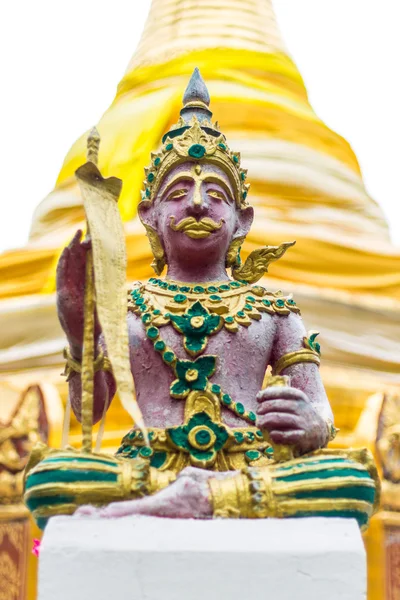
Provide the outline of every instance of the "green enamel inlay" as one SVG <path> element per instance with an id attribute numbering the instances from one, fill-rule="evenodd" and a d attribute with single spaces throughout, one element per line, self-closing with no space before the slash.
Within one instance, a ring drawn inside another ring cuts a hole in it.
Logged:
<path id="1" fill-rule="evenodd" d="M 165 362 L 170 363 L 175 359 L 175 355 L 172 351 L 168 351 L 163 354 L 163 358 Z"/>
<path id="2" fill-rule="evenodd" d="M 212 393 L 219 395 L 221 392 L 221 387 L 217 384 L 212 384 L 211 389 Z"/>
<path id="3" fill-rule="evenodd" d="M 351 469 L 333 469 L 317 471 L 298 473 L 281 477 L 277 477 L 276 480 L 283 481 L 298 481 L 310 479 L 328 479 L 332 477 L 355 477 L 359 479 L 370 479 L 370 474 L 366 471 L 361 471 L 349 468 Z"/>
<path id="4" fill-rule="evenodd" d="M 195 287 L 194 285 L 193 292 L 196 293 L 203 293 L 205 292 L 205 288 L 202 286 L 196 285 Z"/>
<path id="5" fill-rule="evenodd" d="M 209 286 L 207 289 L 208 292 L 213 293 L 214 293 L 218 292 L 218 288 L 215 286 Z"/>
<path id="6" fill-rule="evenodd" d="M 240 444 L 244 442 L 244 434 L 240 432 L 234 432 L 234 436 L 237 443 Z"/>
<path id="7" fill-rule="evenodd" d="M 149 338 L 153 340 L 157 338 L 159 335 L 159 329 L 156 327 L 152 326 L 150 327 L 149 327 L 146 333 Z"/>
<path id="8" fill-rule="evenodd" d="M 26 503 L 28 507 L 31 512 L 43 506 L 56 506 L 56 505 L 73 503 L 75 499 L 73 495 L 60 495 L 54 496 L 47 496 L 33 497 L 29 498 Z"/>
<path id="9" fill-rule="evenodd" d="M 178 360 L 176 367 L 176 373 L 178 378 L 171 384 L 170 391 L 172 397 L 179 398 L 183 398 L 187 396 L 189 392 L 193 390 L 203 391 L 207 388 L 208 378 L 215 372 L 216 356 L 210 355 L 206 355 L 198 358 L 194 361 L 182 360 Z M 196 372 L 196 376 L 195 380 L 191 375 Z"/>
<path id="10" fill-rule="evenodd" d="M 284 307 L 285 303 L 284 300 L 280 299 L 275 300 L 276 306 L 280 307 Z"/>
<path id="11" fill-rule="evenodd" d="M 225 317 L 225 322 L 228 323 L 232 323 L 234 322 L 234 318 L 232 316 L 229 316 Z"/>
<path id="12" fill-rule="evenodd" d="M 252 296 L 247 296 L 246 299 L 246 301 L 252 304 L 255 303 L 256 299 Z"/>
<path id="13" fill-rule="evenodd" d="M 168 152 L 169 151 L 173 149 L 173 145 L 174 144 L 170 143 L 166 145 L 165 148 Z"/>
<path id="14" fill-rule="evenodd" d="M 241 287 L 241 284 L 237 281 L 234 281 L 230 282 L 230 287 L 233 288 L 237 288 Z"/>
<path id="15" fill-rule="evenodd" d="M 253 307 L 249 304 L 245 304 L 244 309 L 244 310 L 248 311 L 252 311 L 253 309 Z"/>
<path id="16" fill-rule="evenodd" d="M 179 286 L 179 291 L 187 293 L 190 292 L 191 288 L 188 286 L 181 286 L 180 288 Z"/>
<path id="17" fill-rule="evenodd" d="M 176 294 L 174 297 L 174 301 L 178 303 L 183 303 L 187 300 L 187 296 L 184 294 Z"/>
<path id="18" fill-rule="evenodd" d="M 154 181 L 155 177 L 154 173 L 150 172 L 147 177 L 148 182 L 150 182 L 150 183 Z"/>
<path id="19" fill-rule="evenodd" d="M 258 430 L 255 432 L 255 436 L 260 439 L 263 439 L 263 434 L 261 430 Z"/>
<path id="20" fill-rule="evenodd" d="M 256 414 L 254 412 L 250 411 L 247 416 L 250 421 L 255 422 L 256 420 Z"/>
<path id="21" fill-rule="evenodd" d="M 173 291 L 178 291 L 178 286 L 175 284 L 168 284 L 168 290 Z"/>
<path id="22" fill-rule="evenodd" d="M 221 301 L 221 296 L 215 294 L 211 294 L 213 295 L 209 295 L 211 296 L 209 297 L 211 301 L 217 302 Z"/>
<path id="23" fill-rule="evenodd" d="M 220 285 L 218 289 L 220 289 L 218 290 L 222 292 L 226 291 L 229 291 L 230 287 L 230 286 L 226 284 L 221 284 L 223 285 Z"/>
<path id="24" fill-rule="evenodd" d="M 235 410 L 239 415 L 243 415 L 245 413 L 245 409 L 243 404 L 239 402 L 236 402 L 234 406 Z"/>
<path id="25" fill-rule="evenodd" d="M 175 328 L 184 335 L 183 344 L 186 351 L 193 356 L 200 354 L 205 350 L 209 336 L 217 332 L 221 325 L 221 316 L 214 314 L 210 314 L 208 310 L 202 305 L 200 301 L 196 301 L 183 315 L 170 315 L 170 318 Z"/>
<path id="26" fill-rule="evenodd" d="M 261 453 L 257 450 L 248 450 L 250 451 L 246 451 L 245 455 L 246 459 L 250 461 L 254 461 L 260 458 L 261 457 Z"/>
<path id="27" fill-rule="evenodd" d="M 231 405 L 232 403 L 232 399 L 229 394 L 223 394 L 222 399 L 223 404 L 227 406 Z"/>
<path id="28" fill-rule="evenodd" d="M 146 188 L 145 193 L 146 197 L 149 198 L 150 198 L 151 194 L 151 192 L 149 188 Z"/>
<path id="29" fill-rule="evenodd" d="M 163 352 L 165 350 L 166 346 L 165 342 L 161 340 L 158 340 L 154 345 L 155 350 L 159 352 Z"/>
<path id="30" fill-rule="evenodd" d="M 164 451 L 155 451 L 153 455 L 150 460 L 150 466 L 154 467 L 155 468 L 161 468 L 164 464 L 167 458 L 167 453 Z"/>
<path id="31" fill-rule="evenodd" d="M 154 165 L 157 166 L 160 164 L 161 160 L 161 158 L 160 157 L 156 157 L 154 161 Z"/>
<path id="32" fill-rule="evenodd" d="M 218 144 L 218 145 L 222 150 L 226 151 L 227 148 L 225 144 L 221 143 Z"/>
<path id="33" fill-rule="evenodd" d="M 247 432 L 246 437 L 247 435 L 247 441 L 251 443 L 255 441 L 255 434 L 252 432 Z"/>
<path id="34" fill-rule="evenodd" d="M 268 299 L 263 299 L 262 302 L 265 306 L 271 306 L 271 301 L 267 300 Z"/>
<path id="35" fill-rule="evenodd" d="M 142 320 L 144 324 L 148 323 L 152 320 L 152 316 L 148 313 L 147 313 L 143 315 L 142 316 Z"/>
<path id="36" fill-rule="evenodd" d="M 111 482 L 117 482 L 117 473 L 104 472 L 93 470 L 87 471 L 75 469 L 68 469 L 66 470 L 56 469 L 49 471 L 45 471 L 28 475 L 26 482 L 26 489 L 30 489 L 36 486 L 48 483 L 76 483 L 82 481 L 102 482 L 106 481 Z"/>
<path id="37" fill-rule="evenodd" d="M 243 311 L 239 311 L 235 314 L 240 318 L 244 318 L 245 317 L 245 313 Z"/>
<path id="38" fill-rule="evenodd" d="M 161 314 L 161 311 L 159 309 L 155 309 L 154 311 L 153 309 L 153 314 L 157 316 Z"/>
<path id="39" fill-rule="evenodd" d="M 244 191 L 242 194 L 242 198 L 245 200 L 247 196 L 247 191 Z"/>
<path id="40" fill-rule="evenodd" d="M 245 172 L 241 172 L 241 177 L 242 181 L 245 181 L 246 179 L 246 174 Z"/>
<path id="41" fill-rule="evenodd" d="M 206 150 L 204 146 L 200 144 L 194 144 L 189 148 L 188 153 L 188 155 L 194 158 L 198 159 L 202 159 L 206 152 Z"/>
<path id="42" fill-rule="evenodd" d="M 237 164 L 239 161 L 239 160 L 238 156 L 234 155 L 233 157 L 233 161 Z"/>
<path id="43" fill-rule="evenodd" d="M 211 440 L 211 435 L 210 431 L 206 429 L 203 429 L 198 431 L 195 435 L 195 439 L 198 444 L 203 446 L 209 444 Z"/>
<path id="44" fill-rule="evenodd" d="M 374 503 L 376 491 L 375 488 L 364 486 L 355 486 L 343 487 L 339 485 L 338 489 L 328 490 L 323 490 L 323 489 L 311 491 L 304 491 L 293 494 L 296 499 L 319 498 L 339 498 L 359 500 L 363 500 L 372 504 Z"/>
<path id="45" fill-rule="evenodd" d="M 136 298 L 135 303 L 138 306 L 142 305 L 144 302 L 144 298 L 140 296 Z"/>
<path id="46" fill-rule="evenodd" d="M 153 453 L 153 449 L 147 446 L 143 446 L 145 447 L 140 448 L 139 453 L 140 456 L 144 458 L 146 458 L 152 455 Z"/>

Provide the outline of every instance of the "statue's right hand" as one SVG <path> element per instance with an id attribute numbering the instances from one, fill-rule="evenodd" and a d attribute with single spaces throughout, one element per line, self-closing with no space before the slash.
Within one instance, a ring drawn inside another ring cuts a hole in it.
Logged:
<path id="1" fill-rule="evenodd" d="M 68 339 L 72 354 L 79 360 L 82 352 L 84 317 L 84 302 L 86 267 L 86 261 L 88 250 L 91 249 L 91 242 L 89 238 L 81 241 L 82 231 L 78 230 L 68 246 L 63 250 L 58 263 L 56 275 L 57 295 L 57 306 L 59 319 L 62 327 Z M 95 337 L 96 342 L 100 334 L 100 327 L 96 316 Z"/>

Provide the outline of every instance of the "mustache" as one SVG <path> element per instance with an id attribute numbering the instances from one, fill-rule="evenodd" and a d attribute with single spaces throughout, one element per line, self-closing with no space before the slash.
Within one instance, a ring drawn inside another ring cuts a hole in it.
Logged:
<path id="1" fill-rule="evenodd" d="M 225 221 L 221 218 L 219 224 L 209 217 L 205 217 L 198 221 L 193 217 L 188 217 L 183 219 L 177 224 L 175 224 L 175 216 L 170 216 L 170 226 L 172 230 L 182 232 L 193 239 L 200 239 L 208 237 L 213 232 L 220 229 Z"/>

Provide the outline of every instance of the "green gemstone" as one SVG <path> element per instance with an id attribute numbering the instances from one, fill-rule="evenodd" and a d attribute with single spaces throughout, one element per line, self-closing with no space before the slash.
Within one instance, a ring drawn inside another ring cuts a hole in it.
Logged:
<path id="1" fill-rule="evenodd" d="M 142 315 L 142 321 L 143 323 L 147 323 L 151 321 L 152 317 L 149 313 L 145 313 L 147 314 Z"/>
<path id="2" fill-rule="evenodd" d="M 284 307 L 285 303 L 284 300 L 280 299 L 277 299 L 279 300 L 275 300 L 277 301 L 275 302 L 278 307 Z"/>
<path id="3" fill-rule="evenodd" d="M 263 439 L 263 434 L 261 430 L 257 430 L 255 433 L 256 437 L 260 438 L 258 439 Z"/>
<path id="4" fill-rule="evenodd" d="M 250 450 L 245 453 L 245 456 L 247 460 L 252 461 L 256 460 L 260 458 L 261 454 L 258 450 Z"/>
<path id="5" fill-rule="evenodd" d="M 244 309 L 244 310 L 248 311 L 252 311 L 253 309 L 253 307 L 249 304 L 245 304 Z"/>
<path id="6" fill-rule="evenodd" d="M 191 288 L 188 286 L 181 286 L 180 288 L 179 286 L 179 291 L 187 293 L 190 292 Z"/>
<path id="7" fill-rule="evenodd" d="M 254 442 L 255 438 L 255 436 L 253 432 L 247 432 L 247 441 L 251 443 L 252 442 Z"/>
<path id="8" fill-rule="evenodd" d="M 151 194 L 151 192 L 149 188 L 146 188 L 145 194 L 147 198 L 150 198 Z"/>
<path id="9" fill-rule="evenodd" d="M 140 456 L 145 458 L 151 456 L 153 453 L 153 449 L 147 446 L 143 446 L 139 451 L 139 454 Z"/>
<path id="10" fill-rule="evenodd" d="M 149 280 L 149 283 L 156 284 L 158 283 L 158 279 L 153 277 L 152 276 Z"/>
<path id="11" fill-rule="evenodd" d="M 128 437 L 130 440 L 134 440 L 136 436 L 136 430 L 133 430 L 129 432 Z"/>
<path id="12" fill-rule="evenodd" d="M 265 306 L 271 306 L 271 302 L 269 300 L 265 299 L 263 299 L 262 302 Z"/>
<path id="13" fill-rule="evenodd" d="M 178 291 L 178 286 L 175 284 L 168 284 L 168 290 L 173 291 Z"/>
<path id="14" fill-rule="evenodd" d="M 136 297 L 135 304 L 138 306 L 142 305 L 144 302 L 144 298 L 140 296 L 137 299 Z"/>
<path id="15" fill-rule="evenodd" d="M 211 439 L 211 435 L 209 431 L 205 429 L 200 429 L 195 435 L 195 439 L 198 444 L 202 446 L 202 445 L 206 445 L 210 443 Z"/>
<path id="16" fill-rule="evenodd" d="M 143 433 L 142 432 L 138 432 L 138 440 L 143 441 L 144 439 Z"/>
<path id="17" fill-rule="evenodd" d="M 242 194 L 242 198 L 245 199 L 246 199 L 247 195 L 247 191 L 244 191 Z"/>
<path id="18" fill-rule="evenodd" d="M 205 292 L 205 288 L 202 286 L 196 286 L 193 288 L 193 292 L 196 293 L 203 293 Z"/>
<path id="19" fill-rule="evenodd" d="M 154 173 L 150 172 L 147 177 L 147 179 L 150 183 L 154 181 L 155 177 Z"/>
<path id="20" fill-rule="evenodd" d="M 220 394 L 221 392 L 221 387 L 217 384 L 213 384 L 211 387 L 211 391 L 215 394 Z"/>
<path id="21" fill-rule="evenodd" d="M 127 446 L 123 448 L 122 451 L 123 453 L 127 453 L 131 451 L 131 446 Z"/>
<path id="22" fill-rule="evenodd" d="M 153 309 L 153 314 L 156 315 L 156 316 L 161 314 L 161 311 L 159 309 L 155 309 L 154 311 Z"/>
<path id="23" fill-rule="evenodd" d="M 289 299 L 288 301 L 287 299 L 287 303 L 292 306 L 296 305 L 296 303 L 293 299 Z"/>
<path id="24" fill-rule="evenodd" d="M 193 144 L 189 149 L 188 151 L 188 155 L 194 158 L 199 159 L 203 158 L 206 152 L 206 148 L 203 145 L 199 144 Z"/>
<path id="25" fill-rule="evenodd" d="M 221 301 L 221 297 L 220 296 L 216 294 L 212 294 L 211 296 L 210 294 L 210 300 L 216 302 L 217 302 Z"/>
<path id="26" fill-rule="evenodd" d="M 233 161 L 237 164 L 239 161 L 239 160 L 238 156 L 234 155 L 233 157 Z"/>
<path id="27" fill-rule="evenodd" d="M 250 421 L 255 422 L 256 420 L 256 414 L 254 412 L 250 411 L 247 416 Z"/>
<path id="28" fill-rule="evenodd" d="M 239 318 L 243 318 L 245 317 L 245 313 L 243 311 L 239 311 L 238 313 L 237 311 L 237 315 Z"/>
<path id="29" fill-rule="evenodd" d="M 273 456 L 273 448 L 271 447 L 267 447 L 269 448 L 266 448 L 264 452 L 265 452 L 265 454 L 269 457 Z"/>
<path id="30" fill-rule="evenodd" d="M 247 296 L 246 299 L 246 301 L 250 303 L 253 303 L 257 300 L 252 296 Z"/>
<path id="31" fill-rule="evenodd" d="M 232 401 L 232 400 L 229 394 L 224 394 L 222 397 L 222 401 L 224 405 L 228 406 L 231 405 Z"/>
<path id="32" fill-rule="evenodd" d="M 142 312 L 145 312 L 147 309 L 147 305 L 145 304 L 141 304 L 143 305 L 139 306 L 139 310 Z"/>
<path id="33" fill-rule="evenodd" d="M 159 330 L 157 327 L 151 326 L 147 331 L 147 336 L 151 339 L 156 339 L 159 335 Z"/>
<path id="34" fill-rule="evenodd" d="M 213 293 L 214 293 L 218 292 L 218 288 L 215 286 L 209 286 L 207 289 L 208 292 Z"/>
<path id="35" fill-rule="evenodd" d="M 168 151 L 172 150 L 173 149 L 173 145 L 174 144 L 170 143 L 166 145 L 165 149 Z"/>
<path id="36" fill-rule="evenodd" d="M 167 289 L 168 287 L 168 283 L 164 281 L 160 281 L 159 283 L 159 287 L 161 287 L 163 289 Z"/>
<path id="37" fill-rule="evenodd" d="M 241 287 L 241 284 L 240 283 L 236 281 L 232 281 L 231 283 L 230 281 L 230 287 L 233 288 L 237 288 Z"/>
<path id="38" fill-rule="evenodd" d="M 158 340 L 154 345 L 155 350 L 159 352 L 161 352 L 165 350 L 166 346 L 165 342 L 161 340 Z"/>
<path id="39" fill-rule="evenodd" d="M 154 161 L 154 165 L 157 166 L 160 164 L 161 160 L 161 158 L 160 157 L 156 157 Z"/>
<path id="40" fill-rule="evenodd" d="M 231 316 L 227 316 L 229 317 L 225 317 L 225 322 L 228 323 L 232 323 L 234 322 L 234 318 Z"/>
<path id="41" fill-rule="evenodd" d="M 174 297 L 174 301 L 178 303 L 183 303 L 187 300 L 187 296 L 184 294 L 176 294 Z"/>
<path id="42" fill-rule="evenodd" d="M 237 414 L 242 415 L 245 413 L 245 408 L 243 404 L 239 402 L 237 403 L 236 403 L 234 407 Z"/>
<path id="43" fill-rule="evenodd" d="M 218 287 L 219 291 L 224 292 L 224 291 L 228 291 L 230 290 L 230 286 L 225 284 L 222 285 Z"/>
<path id="44" fill-rule="evenodd" d="M 246 174 L 247 173 L 243 172 L 242 171 L 241 176 L 242 181 L 245 181 L 246 179 Z"/>
<path id="45" fill-rule="evenodd" d="M 165 362 L 170 363 L 175 359 L 175 355 L 173 352 L 169 351 L 168 351 L 164 353 L 163 358 Z"/>
<path id="46" fill-rule="evenodd" d="M 234 435 L 236 442 L 240 444 L 243 443 L 244 439 L 244 437 L 243 433 L 239 432 L 234 432 Z"/>
<path id="47" fill-rule="evenodd" d="M 218 145 L 221 149 L 225 151 L 227 147 L 226 146 L 225 144 L 221 143 L 218 144 Z"/>

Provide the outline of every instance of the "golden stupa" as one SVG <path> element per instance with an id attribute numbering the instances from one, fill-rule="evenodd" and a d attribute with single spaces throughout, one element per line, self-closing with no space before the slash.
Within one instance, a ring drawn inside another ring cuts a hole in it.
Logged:
<path id="1" fill-rule="evenodd" d="M 129 280 L 142 279 L 152 276 L 150 247 L 136 213 L 144 167 L 164 132 L 175 122 L 187 80 L 195 67 L 199 67 L 211 94 L 213 111 L 233 147 L 240 151 L 251 182 L 251 199 L 256 211 L 255 223 L 242 252 L 244 256 L 258 246 L 296 239 L 298 244 L 280 262 L 273 264 L 267 286 L 293 293 L 308 326 L 322 331 L 323 365 L 321 369 L 340 433 L 335 443 L 342 446 L 364 443 L 374 446 L 382 394 L 394 393 L 400 382 L 400 252 L 390 244 L 388 228 L 378 204 L 366 193 L 357 160 L 349 144 L 321 121 L 310 106 L 303 80 L 286 50 L 276 22 L 271 0 L 224 0 L 200 3 L 195 0 L 153 0 L 141 41 L 120 84 L 115 99 L 97 126 L 102 139 L 99 166 L 104 176 L 115 176 L 124 180 L 120 208 L 126 230 Z M 61 415 L 68 389 L 62 376 L 64 337 L 57 319 L 55 303 L 55 267 L 61 250 L 78 227 L 84 228 L 84 212 L 74 173 L 85 160 L 87 131 L 68 152 L 54 189 L 35 210 L 29 242 L 25 247 L 0 255 L 0 373 L 3 398 L 9 398 L 33 383 L 41 386 L 50 427 L 50 443 L 61 443 Z M 371 565 L 369 599 L 382 600 L 384 570 L 381 521 L 377 520 L 366 537 Z M 104 444 L 112 452 L 130 424 L 116 398 L 108 415 Z M 79 443 L 79 428 L 75 422 L 69 441 Z M 0 412 L 0 422 L 6 423 L 9 416 Z"/>

